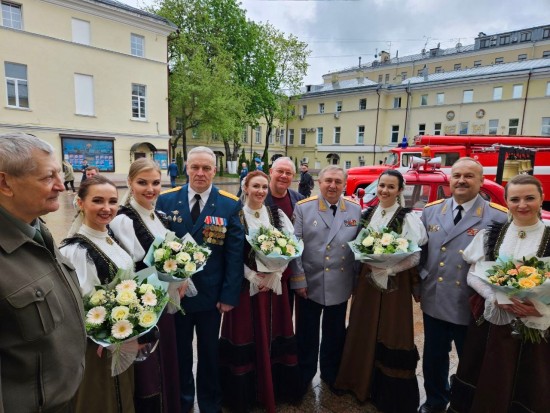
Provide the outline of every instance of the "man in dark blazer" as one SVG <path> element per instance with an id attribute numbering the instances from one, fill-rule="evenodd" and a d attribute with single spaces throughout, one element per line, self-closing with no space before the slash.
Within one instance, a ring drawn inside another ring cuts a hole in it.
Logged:
<path id="1" fill-rule="evenodd" d="M 220 190 L 211 184 L 216 172 L 216 156 L 208 147 L 196 147 L 189 152 L 187 166 L 189 177 L 189 184 L 167 191 L 160 195 L 156 208 L 166 213 L 171 223 L 171 228 L 180 238 L 189 232 L 198 244 L 206 244 L 212 251 L 204 270 L 192 277 L 198 293 L 195 297 L 184 297 L 181 302 L 185 315 L 177 313 L 175 317 L 179 360 L 182 412 L 186 413 L 193 407 L 195 390 L 193 372 L 193 333 L 195 329 L 197 340 L 197 346 L 200 350 L 197 371 L 197 395 L 200 411 L 207 413 L 216 413 L 221 411 L 221 394 L 218 371 L 218 343 L 221 315 L 237 305 L 243 277 L 243 255 L 244 231 L 239 218 L 241 204 L 233 194 Z"/>
<path id="2" fill-rule="evenodd" d="M 421 280 L 420 300 L 424 321 L 424 335 L 423 372 L 427 401 L 420 408 L 420 413 L 432 413 L 445 412 L 449 399 L 449 354 L 453 340 L 460 359 L 467 330 L 471 317 L 469 298 L 474 292 L 467 284 L 467 275 L 470 265 L 463 260 L 462 252 L 470 243 L 478 231 L 485 228 L 493 222 L 504 222 L 506 218 L 506 208 L 486 201 L 478 194 L 483 181 L 483 167 L 473 158 L 460 158 L 452 167 L 450 180 L 451 198 L 437 201 L 426 205 L 421 218 L 429 237 L 429 241 L 423 248 L 421 263 L 419 267 Z"/>

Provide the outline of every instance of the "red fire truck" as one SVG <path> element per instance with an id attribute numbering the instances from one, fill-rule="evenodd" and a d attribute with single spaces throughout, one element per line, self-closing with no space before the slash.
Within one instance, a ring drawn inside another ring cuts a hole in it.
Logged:
<path id="1" fill-rule="evenodd" d="M 550 137 L 530 136 L 468 135 L 448 135 L 444 136 L 424 135 L 415 137 L 413 145 L 405 148 L 397 147 L 390 150 L 390 154 L 382 165 L 350 168 L 348 172 L 346 195 L 354 194 L 358 188 L 364 188 L 374 181 L 386 169 L 398 169 L 403 173 L 408 170 L 413 157 L 422 157 L 422 150 L 429 145 L 432 157 L 441 157 L 441 170 L 449 175 L 452 164 L 461 157 L 471 157 L 478 160 L 484 167 L 484 177 L 495 181 L 501 148 L 511 153 L 516 147 L 518 151 L 527 150 L 532 150 L 534 154 L 533 163 L 534 169 L 533 174 L 542 182 L 545 194 L 545 201 L 550 202 Z"/>

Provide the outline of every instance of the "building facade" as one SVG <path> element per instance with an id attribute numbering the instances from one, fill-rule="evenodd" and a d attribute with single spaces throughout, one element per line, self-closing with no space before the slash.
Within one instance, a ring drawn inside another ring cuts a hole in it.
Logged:
<path id="1" fill-rule="evenodd" d="M 51 143 L 55 148 L 59 157 L 71 162 L 75 170 L 79 170 L 85 158 L 90 165 L 97 165 L 103 173 L 127 175 L 129 164 L 136 158 L 144 156 L 155 157 L 164 165 L 167 161 L 169 142 L 167 59 L 167 37 L 176 29 L 171 23 L 160 17 L 110 0 L 1 0 L 0 41 L 0 62 L 4 80 L 0 84 L 0 95 L 4 102 L 0 107 L 0 133 L 19 131 L 33 134 Z"/>

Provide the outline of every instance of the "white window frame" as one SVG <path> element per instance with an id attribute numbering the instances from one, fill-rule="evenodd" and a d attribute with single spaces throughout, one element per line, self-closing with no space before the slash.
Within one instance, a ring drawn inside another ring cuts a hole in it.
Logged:
<path id="1" fill-rule="evenodd" d="M 145 55 L 145 38 L 144 36 L 133 33 L 131 33 L 130 46 L 130 51 L 132 56 L 140 57 L 144 57 Z"/>
<path id="2" fill-rule="evenodd" d="M 307 128 L 301 128 L 300 131 L 300 140 L 299 145 L 301 146 L 305 146 L 306 142 L 306 138 Z"/>
<path id="3" fill-rule="evenodd" d="M 441 135 L 442 127 L 442 123 L 440 122 L 435 122 L 434 125 L 434 135 Z"/>
<path id="4" fill-rule="evenodd" d="M 367 98 L 360 98 L 358 107 L 360 111 L 362 111 L 366 110 L 367 106 Z M 363 104 L 364 102 L 364 106 Z"/>
<path id="5" fill-rule="evenodd" d="M 428 104 L 428 94 L 423 94 L 422 96 L 421 94 L 420 106 L 427 106 Z"/>
<path id="6" fill-rule="evenodd" d="M 365 126 L 363 125 L 358 125 L 357 130 L 356 144 L 360 145 L 364 145 L 365 141 Z"/>
<path id="7" fill-rule="evenodd" d="M 71 19 L 72 37 L 72 42 L 85 45 L 90 45 L 91 39 L 91 31 L 90 22 L 81 19 L 73 18 Z"/>
<path id="8" fill-rule="evenodd" d="M 491 135 L 497 135 L 498 133 L 498 128 L 499 120 L 497 119 L 490 119 L 488 123 L 488 134 Z"/>
<path id="9" fill-rule="evenodd" d="M 324 114 L 325 112 L 325 104 L 323 103 L 319 103 L 319 105 L 318 110 L 319 114 Z"/>
<path id="10" fill-rule="evenodd" d="M 546 96 L 550 96 L 550 82 L 547 82 L 546 89 Z"/>
<path id="11" fill-rule="evenodd" d="M 132 109 L 131 113 L 134 120 L 147 120 L 147 89 L 146 85 L 132 83 Z M 137 117 L 135 114 L 134 108 L 137 108 Z"/>
<path id="12" fill-rule="evenodd" d="M 257 126 L 255 129 L 255 144 L 261 144 L 262 142 L 262 128 L 261 126 Z"/>
<path id="13" fill-rule="evenodd" d="M 435 96 L 437 97 L 436 101 L 437 105 L 443 105 L 445 102 L 445 94 L 444 92 L 440 92 Z"/>
<path id="14" fill-rule="evenodd" d="M 463 122 L 459 122 L 459 135 L 466 135 L 468 134 L 469 126 L 469 122 L 465 121 L 461 121 Z"/>
<path id="15" fill-rule="evenodd" d="M 305 117 L 307 114 L 307 105 L 302 105 L 301 108 L 301 113 L 302 117 Z"/>
<path id="16" fill-rule="evenodd" d="M 85 116 L 95 116 L 94 101 L 94 81 L 93 77 L 94 76 L 76 73 L 74 75 L 75 101 L 75 114 Z"/>
<path id="17" fill-rule="evenodd" d="M 512 99 L 520 99 L 522 98 L 523 90 L 523 84 L 517 84 L 513 85 L 512 95 Z"/>
<path id="18" fill-rule="evenodd" d="M 502 100 L 503 86 L 493 87 L 493 99 L 494 101 L 498 100 Z"/>
<path id="19" fill-rule="evenodd" d="M 323 127 L 318 127 L 316 133 L 317 133 L 316 137 L 316 141 L 318 145 L 322 145 L 323 143 L 323 138 L 324 132 Z"/>
<path id="20" fill-rule="evenodd" d="M 345 162 L 345 169 L 350 169 L 351 167 L 351 161 L 347 160 Z"/>
<path id="21" fill-rule="evenodd" d="M 246 126 L 244 129 L 243 127 L 242 135 L 241 140 L 242 138 L 242 143 L 248 143 L 248 132 Z"/>
<path id="22" fill-rule="evenodd" d="M 343 102 L 341 101 L 338 101 L 336 102 L 336 106 L 335 110 L 337 113 L 342 112 L 343 104 Z"/>
<path id="23" fill-rule="evenodd" d="M 0 5 L 1 7 L 2 21 L 2 25 L 5 27 L 21 30 L 23 29 L 23 25 L 22 6 L 21 4 L 14 3 L 6 1 L 1 1 Z M 16 18 L 13 17 L 18 17 L 18 19 Z"/>
<path id="24" fill-rule="evenodd" d="M 341 142 L 341 128 L 340 126 L 336 126 L 335 128 L 334 126 L 333 143 L 334 144 L 340 144 Z"/>
<path id="25" fill-rule="evenodd" d="M 27 65 L 11 62 L 4 62 L 4 67 L 6 83 L 6 101 L 8 107 L 24 109 L 28 109 L 30 106 L 29 92 L 28 81 L 28 70 Z M 18 66 L 24 69 L 26 78 L 15 77 L 7 75 L 7 64 Z M 10 97 L 9 93 L 10 85 L 9 87 L 10 82 L 13 86 L 15 105 L 9 103 Z M 27 101 L 27 106 L 22 105 L 21 102 L 22 92 L 26 88 L 27 93 L 26 97 Z"/>
<path id="26" fill-rule="evenodd" d="M 279 133 L 279 137 L 280 145 L 284 146 L 285 144 L 286 146 L 286 130 L 283 128 L 281 128 Z"/>
<path id="27" fill-rule="evenodd" d="M 541 135 L 544 136 L 550 136 L 550 117 L 542 117 L 541 126 Z"/>
<path id="28" fill-rule="evenodd" d="M 401 108 L 401 97 L 394 97 L 393 103 L 393 107 L 394 109 Z"/>
<path id="29" fill-rule="evenodd" d="M 399 143 L 399 125 L 392 125 L 391 133 L 390 138 L 390 142 L 393 143 Z"/>
<path id="30" fill-rule="evenodd" d="M 474 91 L 471 89 L 467 90 L 464 90 L 463 93 L 463 102 L 461 103 L 472 103 L 473 101 L 473 97 Z"/>
<path id="31" fill-rule="evenodd" d="M 504 57 L 499 57 L 495 58 L 495 64 L 500 64 L 504 63 Z"/>
<path id="32" fill-rule="evenodd" d="M 511 118 L 513 119 L 509 119 L 508 126 L 508 135 L 512 136 L 516 136 L 518 134 L 519 124 L 519 118 Z M 516 125 L 511 124 L 513 123 L 516 123 Z"/>
<path id="33" fill-rule="evenodd" d="M 288 145 L 294 145 L 294 129 L 289 129 L 288 132 Z"/>
<path id="34" fill-rule="evenodd" d="M 418 135 L 425 135 L 426 133 L 426 124 L 424 123 L 420 124 L 419 123 L 418 131 Z"/>

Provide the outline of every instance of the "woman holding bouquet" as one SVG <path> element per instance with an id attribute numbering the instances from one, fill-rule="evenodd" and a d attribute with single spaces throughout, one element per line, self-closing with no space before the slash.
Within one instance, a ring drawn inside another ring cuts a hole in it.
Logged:
<path id="1" fill-rule="evenodd" d="M 419 391 L 415 371 L 419 356 L 414 341 L 412 303 L 413 285 L 419 281 L 416 267 L 420 258 L 420 252 L 416 252 L 391 267 L 380 268 L 364 263 L 362 272 L 358 280 L 352 303 L 344 350 L 335 387 L 342 390 L 350 390 L 362 403 L 370 398 L 372 402 L 380 411 L 397 413 L 416 412 L 419 402 Z M 420 246 L 427 242 L 427 237 L 424 227 L 420 220 L 410 208 L 403 208 L 398 201 L 404 189 L 404 178 L 397 170 L 387 170 L 380 175 L 377 188 L 378 206 L 366 210 L 363 214 L 363 227 L 377 231 L 383 228 L 388 228 L 410 241 Z M 378 280 L 388 278 L 387 288 L 383 288 Z"/>
<path id="2" fill-rule="evenodd" d="M 298 396 L 300 391 L 296 347 L 288 298 L 287 282 L 282 276 L 285 267 L 275 269 L 271 272 L 258 272 L 254 251 L 249 244 L 245 243 L 244 255 L 245 267 L 245 276 L 238 306 L 224 316 L 220 341 L 221 359 L 220 375 L 222 384 L 224 405 L 237 412 L 245 412 L 257 402 L 261 403 L 267 412 L 275 412 L 275 399 L 292 400 Z M 284 213 L 276 207 L 268 207 L 264 205 L 268 190 L 268 176 L 260 171 L 252 171 L 243 180 L 244 203 L 242 218 L 246 233 L 261 226 L 266 227 L 273 227 L 290 234 L 294 232 L 292 224 Z"/>
<path id="3" fill-rule="evenodd" d="M 540 302 L 511 298 L 512 304 L 499 304 L 496 299 L 495 290 L 475 274 L 476 263 L 484 261 L 494 261 L 499 257 L 505 260 L 521 260 L 525 258 L 550 256 L 550 229 L 540 220 L 540 212 L 544 198 L 540 181 L 529 175 L 517 175 L 506 184 L 505 196 L 511 219 L 507 224 L 495 225 L 488 229 L 479 231 L 472 242 L 464 251 L 464 259 L 472 265 L 468 277 L 468 283 L 479 295 L 471 298 L 475 321 L 470 325 L 462 357 L 457 372 L 452 381 L 450 411 L 457 412 L 550 412 L 550 398 L 547 393 L 550 388 L 550 343 L 542 340 L 537 344 L 515 336 L 513 325 L 514 319 L 525 320 L 531 319 L 540 324 L 550 317 L 550 307 Z"/>
<path id="4" fill-rule="evenodd" d="M 168 221 L 163 213 L 155 210 L 154 206 L 161 190 L 161 170 L 157 163 L 147 158 L 140 158 L 131 164 L 128 176 L 129 195 L 124 199 L 116 217 L 109 226 L 127 249 L 131 249 L 134 244 L 139 244 L 146 253 L 156 237 L 164 238 L 167 231 Z M 177 352 L 175 331 L 174 316 L 165 311 L 157 324 L 159 335 L 158 348 L 143 361 L 135 364 L 135 408 L 137 413 L 170 412 L 180 412 L 179 385 L 179 376 L 177 366 Z M 136 271 L 143 270 L 146 266 L 142 261 L 145 255 L 141 254 L 134 257 L 136 261 Z"/>
<path id="5" fill-rule="evenodd" d="M 74 265 L 83 296 L 90 294 L 96 285 L 104 285 L 112 281 L 119 269 L 127 270 L 135 268 L 132 256 L 119 245 L 119 241 L 107 227 L 116 215 L 118 208 L 118 196 L 116 186 L 102 175 L 97 175 L 83 182 L 79 188 L 77 202 L 79 213 L 69 233 L 70 237 L 63 240 L 60 252 Z M 134 412 L 133 392 L 134 384 L 134 372 L 132 366 L 117 376 L 111 377 L 111 358 L 108 351 L 89 339 L 87 348 L 84 378 L 75 397 L 75 412 Z M 132 253 L 144 255 L 142 248 L 138 244 L 133 246 Z"/>

